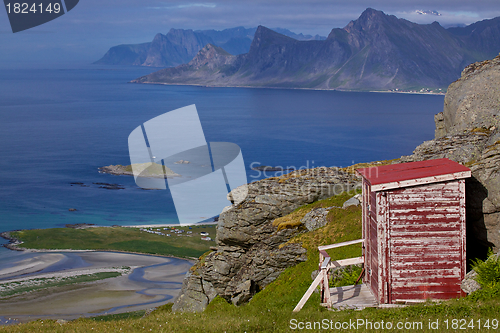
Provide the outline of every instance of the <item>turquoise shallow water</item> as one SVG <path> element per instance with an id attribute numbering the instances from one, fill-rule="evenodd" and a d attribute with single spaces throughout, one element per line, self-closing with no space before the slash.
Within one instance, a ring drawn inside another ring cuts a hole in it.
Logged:
<path id="1" fill-rule="evenodd" d="M 0 70 L 0 169 L 0 231 L 19 229 L 58 227 L 68 223 L 94 223 L 100 225 L 128 225 L 162 223 L 175 223 L 177 218 L 169 191 L 145 191 L 136 186 L 132 177 L 98 174 L 97 167 L 113 164 L 129 164 L 127 138 L 133 129 L 155 116 L 191 104 L 196 104 L 207 141 L 233 142 L 241 146 L 249 182 L 265 176 L 251 169 L 251 165 L 278 165 L 286 167 L 345 166 L 355 163 L 394 158 L 411 153 L 415 146 L 426 140 L 432 139 L 434 130 L 433 115 L 442 110 L 443 96 L 272 89 L 216 88 L 130 84 L 126 82 L 151 71 L 147 68 L 89 67 L 71 70 Z M 100 188 L 97 182 L 121 184 L 123 190 L 111 190 Z M 69 212 L 68 208 L 76 208 L 77 212 Z M 84 186 L 72 184 L 80 181 Z"/>

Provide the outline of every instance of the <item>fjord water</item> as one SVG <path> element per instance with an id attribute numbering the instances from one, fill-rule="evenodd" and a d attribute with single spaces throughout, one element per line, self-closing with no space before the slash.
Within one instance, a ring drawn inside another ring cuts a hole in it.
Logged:
<path id="1" fill-rule="evenodd" d="M 444 96 L 379 93 L 237 88 L 213 88 L 188 86 L 145 85 L 126 83 L 133 79 L 151 72 L 150 68 L 101 67 L 96 65 L 72 70 L 0 70 L 0 231 L 19 229 L 57 227 L 69 223 L 94 223 L 100 225 L 129 225 L 163 223 L 176 223 L 176 214 L 168 191 L 148 191 L 137 188 L 132 177 L 100 174 L 97 167 L 113 164 L 130 164 L 127 138 L 132 130 L 151 118 L 172 110 L 192 104 L 196 104 L 207 142 L 235 142 L 241 147 L 249 181 L 263 177 L 250 166 L 267 165 L 288 167 L 345 166 L 355 163 L 395 158 L 412 153 L 416 145 L 433 138 L 434 130 L 433 115 L 442 110 Z M 114 190 L 102 188 L 97 183 L 121 184 L 124 189 Z"/>

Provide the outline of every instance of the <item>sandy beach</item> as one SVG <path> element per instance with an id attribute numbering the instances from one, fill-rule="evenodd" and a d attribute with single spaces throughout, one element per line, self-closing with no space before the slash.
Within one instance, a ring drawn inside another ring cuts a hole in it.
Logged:
<path id="1" fill-rule="evenodd" d="M 0 286 L 14 282 L 29 285 L 30 281 L 43 278 L 55 279 L 79 276 L 102 272 L 122 272 L 121 276 L 90 282 L 53 287 L 0 298 L 0 317 L 14 319 L 19 322 L 23 322 L 39 318 L 64 319 L 72 319 L 84 316 L 126 312 L 155 307 L 173 301 L 180 291 L 183 277 L 192 264 L 186 260 L 156 256 L 122 253 L 89 251 L 87 252 L 39 252 L 17 255 L 10 260 L 0 262 Z"/>

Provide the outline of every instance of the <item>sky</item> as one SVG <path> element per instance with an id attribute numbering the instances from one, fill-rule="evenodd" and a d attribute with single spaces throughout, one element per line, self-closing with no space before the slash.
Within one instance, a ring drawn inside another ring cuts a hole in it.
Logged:
<path id="1" fill-rule="evenodd" d="M 327 36 L 332 28 L 342 28 L 352 20 L 357 19 L 364 10 L 369 7 L 418 23 L 425 24 L 437 21 L 445 27 L 460 24 L 469 24 L 482 20 L 500 16 L 500 0 L 424 0 L 420 1 L 390 0 L 369 1 L 361 0 L 209 0 L 180 1 L 176 0 L 81 0 L 75 8 L 61 17 L 37 27 L 16 33 L 12 33 L 6 11 L 0 9 L 0 68 L 70 68 L 88 64 L 101 58 L 110 47 L 120 44 L 131 44 L 151 41 L 157 33 L 167 33 L 171 28 L 200 30 L 205 29 L 214 29 L 219 30 L 240 26 L 248 28 L 262 25 L 271 28 L 286 28 L 296 33 Z M 436 11 L 441 15 L 417 14 L 417 10 Z"/>

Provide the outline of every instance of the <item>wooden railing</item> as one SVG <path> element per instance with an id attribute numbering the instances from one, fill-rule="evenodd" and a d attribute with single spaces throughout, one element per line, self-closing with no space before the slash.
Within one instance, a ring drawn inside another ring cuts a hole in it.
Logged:
<path id="1" fill-rule="evenodd" d="M 327 307 L 331 305 L 329 282 L 329 271 L 333 268 L 359 264 L 363 263 L 363 257 L 359 257 L 340 260 L 332 261 L 326 250 L 355 244 L 364 242 L 364 238 L 356 240 L 318 247 L 319 253 L 319 270 L 318 274 L 311 285 L 292 312 L 299 312 L 317 287 L 320 286 L 321 290 L 321 302 L 327 304 Z"/>

